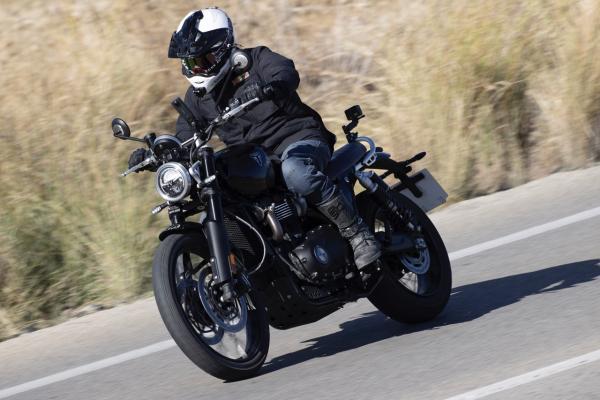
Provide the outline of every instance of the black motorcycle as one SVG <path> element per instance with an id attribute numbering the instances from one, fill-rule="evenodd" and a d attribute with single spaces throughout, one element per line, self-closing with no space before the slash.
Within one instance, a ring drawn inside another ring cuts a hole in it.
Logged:
<path id="1" fill-rule="evenodd" d="M 445 201 L 446 194 L 426 170 L 411 175 L 411 163 L 426 156 L 423 152 L 406 161 L 395 161 L 369 138 L 353 132 L 363 114 L 358 105 L 345 111 L 350 124 L 343 127 L 348 143 L 334 152 L 326 172 L 338 185 L 346 185 L 351 192 L 357 182 L 366 189 L 354 197 L 360 214 L 373 230 L 383 249 L 380 259 L 360 272 L 353 263 L 352 249 L 334 226 L 304 199 L 287 190 L 281 176 L 279 159 L 255 144 L 232 146 L 216 153 L 208 143 L 218 128 L 259 101 L 254 99 L 225 112 L 202 129 L 182 100 L 178 98 L 171 104 L 196 132 L 192 138 L 182 142 L 176 136 L 148 134 L 142 139 L 131 137 L 129 126 L 118 117 L 112 121 L 114 137 L 147 143 L 151 155 L 121 175 L 144 169 L 156 170 L 156 190 L 165 201 L 152 211 L 155 215 L 167 208 L 171 225 L 159 235 L 160 243 L 153 260 L 153 285 L 156 302 L 164 323 L 178 346 L 196 365 L 213 376 L 227 380 L 238 380 L 256 375 L 266 358 L 269 346 L 269 328 L 286 329 L 314 322 L 341 308 L 344 304 L 366 297 L 387 316 L 397 321 L 416 323 L 433 319 L 446 306 L 451 288 L 451 267 L 443 241 L 425 212 Z M 392 175 L 397 183 L 390 187 L 383 179 Z"/>

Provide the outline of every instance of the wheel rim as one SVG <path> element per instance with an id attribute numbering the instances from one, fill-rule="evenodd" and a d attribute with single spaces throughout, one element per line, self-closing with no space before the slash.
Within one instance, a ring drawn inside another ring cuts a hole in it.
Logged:
<path id="1" fill-rule="evenodd" d="M 413 235 L 416 244 L 416 248 L 410 251 L 397 254 L 392 254 L 382 257 L 382 261 L 388 268 L 393 277 L 405 288 L 414 294 L 420 296 L 432 296 L 436 291 L 439 286 L 440 278 L 438 267 L 438 263 L 434 251 L 429 251 L 433 247 L 432 241 L 428 234 L 422 230 L 422 224 L 418 220 L 414 213 L 407 212 L 402 214 L 409 218 L 408 225 L 412 229 L 394 227 L 387 217 L 386 212 L 380 208 L 375 212 L 374 225 L 374 233 L 381 232 L 385 238 L 391 238 L 391 234 L 395 232 L 404 232 Z"/>
<path id="2" fill-rule="evenodd" d="M 404 267 L 410 271 L 417 275 L 423 275 L 427 273 L 430 267 L 431 263 L 431 259 L 429 249 L 426 242 L 423 238 L 420 237 L 415 240 L 416 246 L 415 251 L 408 252 L 400 254 L 400 260 Z"/>
<path id="3" fill-rule="evenodd" d="M 246 299 L 236 301 L 237 311 L 230 322 L 224 315 L 219 315 L 214 299 L 205 292 L 213 280 L 210 267 L 206 259 L 201 255 L 193 251 L 186 250 L 177 255 L 176 260 L 171 270 L 174 279 L 175 291 L 179 308 L 196 338 L 201 341 L 217 354 L 224 358 L 232 361 L 241 362 L 251 359 L 257 351 L 258 343 L 255 326 L 256 322 L 249 311 Z M 202 297 L 211 305 L 205 308 Z"/>

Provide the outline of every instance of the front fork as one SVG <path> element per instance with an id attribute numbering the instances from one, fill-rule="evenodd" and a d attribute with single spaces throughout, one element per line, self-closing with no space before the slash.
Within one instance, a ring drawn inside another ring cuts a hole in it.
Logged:
<path id="1" fill-rule="evenodd" d="M 213 275 L 217 285 L 222 286 L 223 300 L 227 301 L 235 297 L 232 280 L 232 274 L 228 256 L 230 252 L 228 238 L 224 223 L 224 216 L 221 198 L 221 194 L 216 177 L 216 173 L 214 153 L 213 149 L 209 147 L 204 147 L 199 150 L 203 167 L 201 171 L 201 177 L 204 183 L 203 187 L 200 194 L 201 199 L 207 204 L 207 214 L 205 219 L 202 223 L 208 243 L 211 256 L 210 262 Z"/>

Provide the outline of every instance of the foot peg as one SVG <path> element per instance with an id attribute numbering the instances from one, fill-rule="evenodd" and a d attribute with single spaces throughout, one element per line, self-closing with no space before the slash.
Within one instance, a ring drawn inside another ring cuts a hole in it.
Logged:
<path id="1" fill-rule="evenodd" d="M 364 290 L 369 291 L 375 288 L 382 278 L 383 277 L 382 268 L 383 267 L 381 261 L 378 260 L 359 270 L 359 276 L 361 280 L 362 284 Z"/>

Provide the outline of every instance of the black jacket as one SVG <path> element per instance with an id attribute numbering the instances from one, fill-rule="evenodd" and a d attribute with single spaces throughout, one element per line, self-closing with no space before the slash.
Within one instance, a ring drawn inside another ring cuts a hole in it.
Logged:
<path id="1" fill-rule="evenodd" d="M 184 101 L 199 121 L 206 124 L 213 119 L 227 106 L 241 96 L 247 86 L 254 83 L 265 84 L 277 81 L 285 87 L 287 94 L 283 99 L 270 100 L 259 103 L 244 114 L 233 119 L 224 125 L 216 132 L 223 142 L 228 145 L 247 143 L 259 144 L 280 156 L 288 145 L 299 140 L 308 139 L 316 139 L 324 141 L 332 147 L 336 137 L 326 129 L 318 113 L 302 102 L 296 91 L 299 84 L 299 76 L 292 61 L 272 51 L 266 47 L 244 49 L 251 58 L 250 69 L 242 82 L 235 84 L 235 76 L 227 82 L 223 82 L 202 98 L 195 95 L 192 87 L 188 88 Z M 193 133 L 187 122 L 180 117 L 176 126 L 176 136 L 183 140 L 188 139 Z M 215 103 L 224 85 L 225 85 L 219 104 Z"/>

